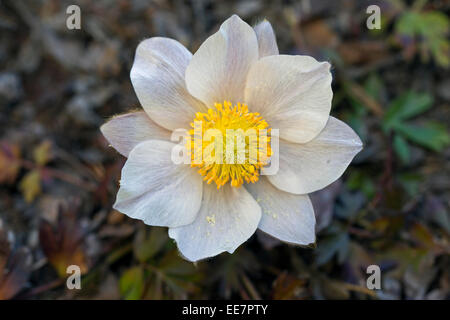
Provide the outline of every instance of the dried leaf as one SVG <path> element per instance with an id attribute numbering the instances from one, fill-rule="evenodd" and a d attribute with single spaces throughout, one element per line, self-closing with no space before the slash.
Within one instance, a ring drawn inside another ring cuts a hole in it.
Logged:
<path id="1" fill-rule="evenodd" d="M 10 246 L 6 238 L 6 233 L 0 230 L 0 300 L 11 299 L 23 288 L 27 281 L 31 272 L 32 259 L 29 249 L 25 247 L 20 248 L 14 251 L 10 251 Z"/>
<path id="2" fill-rule="evenodd" d="M 6 142 L 0 142 L 0 183 L 6 183 L 11 184 L 15 181 L 21 166 L 20 163 L 20 148 L 16 145 L 10 144 Z"/>
<path id="3" fill-rule="evenodd" d="M 33 156 L 34 160 L 37 165 L 42 166 L 46 165 L 51 159 L 52 158 L 51 149 L 51 142 L 47 140 L 45 141 L 44 141 L 36 147 L 33 151 Z"/>
<path id="4" fill-rule="evenodd" d="M 273 294 L 273 300 L 286 300 L 295 299 L 300 289 L 306 285 L 306 281 L 293 276 L 288 274 L 287 272 L 282 272 L 277 278 L 274 283 Z"/>
<path id="5" fill-rule="evenodd" d="M 41 187 L 41 175 L 40 171 L 35 169 L 28 172 L 22 179 L 19 185 L 19 187 L 26 201 L 26 202 L 31 203 L 35 198 L 37 196 L 42 192 Z"/>
<path id="6" fill-rule="evenodd" d="M 88 271 L 88 261 L 84 247 L 84 236 L 83 231 L 76 219 L 75 208 L 67 210 L 60 210 L 56 227 L 44 220 L 40 222 L 39 237 L 42 248 L 51 265 L 55 268 L 59 277 L 63 278 L 67 277 L 66 271 L 68 266 L 72 265 L 76 265 L 80 268 L 82 275 Z"/>

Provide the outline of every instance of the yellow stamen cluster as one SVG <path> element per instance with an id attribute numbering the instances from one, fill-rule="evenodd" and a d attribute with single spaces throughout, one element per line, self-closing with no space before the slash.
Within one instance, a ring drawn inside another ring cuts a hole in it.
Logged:
<path id="1" fill-rule="evenodd" d="M 237 103 L 234 107 L 228 100 L 223 103 L 215 103 L 214 108 L 209 108 L 207 112 L 198 112 L 191 126 L 193 128 L 189 132 L 191 138 L 187 146 L 190 153 L 191 166 L 199 168 L 199 172 L 209 184 L 214 181 L 218 189 L 230 181 L 232 187 L 238 187 L 245 183 L 255 183 L 259 178 L 259 171 L 262 166 L 268 164 L 272 151 L 269 144 L 270 138 L 270 130 L 268 123 L 257 113 L 250 113 L 246 104 Z M 243 152 L 239 154 L 236 147 L 226 149 L 226 143 L 237 136 L 230 136 L 230 132 L 257 133 L 252 135 L 242 135 L 245 146 L 245 158 L 240 161 L 229 161 L 230 158 L 237 159 Z M 210 139 L 205 139 L 207 133 L 211 129 L 219 134 L 223 141 L 218 144 L 215 136 Z M 206 154 L 210 153 L 214 160 L 208 160 Z M 218 150 L 218 146 L 223 150 Z"/>

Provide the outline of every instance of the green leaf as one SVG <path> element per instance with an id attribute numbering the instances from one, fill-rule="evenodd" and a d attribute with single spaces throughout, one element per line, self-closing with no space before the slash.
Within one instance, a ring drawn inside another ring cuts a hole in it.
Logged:
<path id="1" fill-rule="evenodd" d="M 142 227 L 138 232 L 134 240 L 133 247 L 135 257 L 141 262 L 147 261 L 157 254 L 167 242 L 167 232 L 164 228 L 158 227 L 152 227 L 150 228 L 146 227 Z"/>
<path id="2" fill-rule="evenodd" d="M 376 73 L 372 73 L 367 79 L 365 82 L 364 86 L 365 90 L 372 98 L 377 99 L 382 95 L 386 88 L 380 76 L 379 77 Z"/>
<path id="3" fill-rule="evenodd" d="M 354 170 L 352 171 L 351 171 L 349 176 L 347 180 L 347 186 L 350 190 L 354 191 L 355 190 L 360 190 L 365 194 L 367 198 L 371 199 L 374 196 L 375 192 L 375 186 L 373 182 L 373 177 L 367 174 L 362 170 Z"/>
<path id="4" fill-rule="evenodd" d="M 378 100 L 383 94 L 385 90 L 385 86 L 380 77 L 373 73 L 366 79 L 363 86 L 364 90 L 367 94 L 367 95 L 376 100 Z M 350 88 L 350 84 L 344 86 L 347 95 L 353 108 L 353 114 L 358 117 L 361 117 L 367 114 L 367 110 L 368 110 L 366 106 L 364 106 L 364 102 L 359 99 L 361 98 L 356 97 Z"/>
<path id="5" fill-rule="evenodd" d="M 407 11 L 399 18 L 395 26 L 395 29 L 396 33 L 404 36 L 408 36 L 412 37 L 418 32 L 418 28 L 417 26 L 421 23 L 421 19 L 420 14 L 415 12 Z"/>
<path id="6" fill-rule="evenodd" d="M 405 124 L 401 123 L 396 124 L 394 128 L 397 132 L 402 134 L 406 138 L 412 142 L 435 151 L 441 151 L 444 147 L 450 143 L 450 137 L 448 133 L 446 128 L 442 125 L 434 122 L 428 122 L 422 126 L 418 126 Z"/>
<path id="7" fill-rule="evenodd" d="M 129 300 L 136 300 L 141 298 L 144 290 L 144 274 L 143 270 L 140 266 L 136 266 L 127 270 L 121 277 L 119 281 L 119 289 L 121 294 L 124 299 Z"/>
<path id="8" fill-rule="evenodd" d="M 436 11 L 432 11 L 421 14 L 421 23 L 418 25 L 419 33 L 424 39 L 425 45 L 431 52 L 434 58 L 439 65 L 446 68 L 450 65 L 450 44 L 448 40 L 449 26 L 449 19 L 444 13 Z"/>
<path id="9" fill-rule="evenodd" d="M 165 273 L 169 275 L 184 276 L 194 275 L 197 269 L 193 264 L 181 258 L 177 250 L 171 250 L 162 258 L 158 265 L 158 268 L 165 272 Z"/>
<path id="10" fill-rule="evenodd" d="M 39 170 L 35 169 L 30 171 L 22 178 L 22 179 L 19 184 L 19 188 L 21 191 L 27 203 L 31 203 L 42 191 L 41 186 L 41 174 Z"/>
<path id="11" fill-rule="evenodd" d="M 419 32 L 424 35 L 430 38 L 445 38 L 449 30 L 449 22 L 448 18 L 444 13 L 437 11 L 431 11 L 429 12 L 425 12 L 420 15 L 419 23 L 417 26 Z"/>
<path id="12" fill-rule="evenodd" d="M 431 52 L 434 58 L 439 65 L 446 68 L 450 65 L 449 51 L 450 45 L 448 39 L 449 27 L 450 23 L 448 17 L 442 12 L 437 11 L 419 12 L 410 11 L 403 14 L 398 20 L 395 26 L 396 33 L 401 36 L 407 36 L 413 38 L 418 37 L 426 50 L 422 54 L 423 58 L 427 56 L 428 52 Z"/>
<path id="13" fill-rule="evenodd" d="M 47 140 L 45 141 L 44 141 L 36 147 L 34 148 L 33 152 L 33 156 L 34 160 L 37 165 L 42 166 L 46 165 L 51 159 L 52 155 L 51 154 L 51 142 Z"/>
<path id="14" fill-rule="evenodd" d="M 347 251 L 348 253 L 349 238 L 347 233 L 341 232 L 343 233 L 336 234 L 332 236 L 327 238 L 319 243 L 316 250 L 316 262 L 317 266 L 321 266 L 331 260 L 332 257 L 336 254 L 338 254 L 339 261 L 343 261 Z"/>
<path id="15" fill-rule="evenodd" d="M 438 38 L 437 39 L 433 38 L 429 43 L 430 49 L 435 59 L 439 65 L 443 67 L 448 68 L 450 64 L 450 42 L 444 39 Z"/>
<path id="16" fill-rule="evenodd" d="M 352 129 L 356 132 L 363 142 L 366 142 L 368 139 L 368 131 L 367 126 L 363 118 L 354 113 L 347 113 L 346 116 L 346 121 Z"/>
<path id="17" fill-rule="evenodd" d="M 405 164 L 409 163 L 410 157 L 410 150 L 409 146 L 407 142 L 402 136 L 398 134 L 394 136 L 393 146 L 396 153 L 399 157 L 401 161 Z"/>
<path id="18" fill-rule="evenodd" d="M 337 203 L 335 208 L 336 212 L 336 216 L 337 216 L 343 219 L 350 220 L 354 219 L 358 215 L 360 211 L 363 207 L 366 201 L 366 196 L 361 192 L 351 192 L 345 191 L 340 194 L 339 198 L 339 202 Z"/>
<path id="19" fill-rule="evenodd" d="M 432 96 L 426 93 L 417 93 L 410 91 L 395 99 L 391 104 L 384 118 L 384 125 L 386 129 L 392 128 L 395 124 L 423 113 L 432 107 L 433 103 L 433 99 Z"/>
<path id="20" fill-rule="evenodd" d="M 190 292 L 194 290 L 198 281 L 202 276 L 198 269 L 195 265 L 181 258 L 177 250 L 171 250 L 164 256 L 158 264 L 157 267 L 160 272 L 164 274 L 164 282 L 175 292 L 181 294 L 188 292 Z"/>

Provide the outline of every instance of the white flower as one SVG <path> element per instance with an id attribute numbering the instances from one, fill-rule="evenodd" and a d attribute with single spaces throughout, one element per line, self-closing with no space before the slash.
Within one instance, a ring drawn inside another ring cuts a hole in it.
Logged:
<path id="1" fill-rule="evenodd" d="M 235 15 L 221 25 L 220 30 L 208 38 L 193 55 L 182 45 L 173 39 L 154 37 L 139 43 L 131 73 L 131 80 L 144 111 L 116 116 L 100 129 L 112 146 L 128 159 L 123 168 L 120 186 L 114 208 L 149 225 L 169 227 L 169 236 L 175 240 L 183 256 L 192 262 L 226 252 L 232 253 L 255 232 L 257 228 L 285 242 L 307 245 L 315 242 L 315 218 L 313 208 L 307 194 L 325 187 L 340 177 L 353 158 L 363 148 L 360 139 L 350 127 L 329 115 L 332 97 L 330 65 L 308 56 L 279 55 L 274 33 L 269 22 L 265 20 L 253 28 Z M 170 141 L 171 131 L 181 128 L 189 129 L 195 119 L 200 119 L 207 126 L 217 127 L 221 122 L 221 131 L 231 122 L 236 127 L 247 126 L 279 128 L 279 171 L 274 175 L 258 175 L 264 163 L 258 165 L 216 164 L 214 168 L 203 165 L 193 167 L 184 164 L 176 165 L 171 160 L 171 152 L 175 144 Z M 234 114 L 228 105 L 242 103 Z"/>

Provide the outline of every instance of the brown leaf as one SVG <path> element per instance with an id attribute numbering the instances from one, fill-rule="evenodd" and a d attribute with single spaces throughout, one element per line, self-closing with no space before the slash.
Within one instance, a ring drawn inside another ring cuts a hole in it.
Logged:
<path id="1" fill-rule="evenodd" d="M 0 230 L 0 300 L 12 299 L 25 285 L 29 277 L 31 270 L 32 259 L 28 248 L 24 247 L 12 252 L 6 237 L 6 233 Z"/>
<path id="2" fill-rule="evenodd" d="M 66 271 L 68 266 L 73 265 L 79 266 L 82 274 L 88 272 L 88 260 L 85 252 L 84 243 L 84 235 L 81 227 L 76 219 L 75 208 L 67 210 L 60 210 L 58 217 L 58 221 L 56 227 L 47 221 L 42 220 L 40 227 L 39 234 L 40 243 L 43 250 L 50 263 L 55 269 L 61 278 L 65 278 L 67 275 Z"/>
<path id="3" fill-rule="evenodd" d="M 426 248 L 433 249 L 435 248 L 435 242 L 432 234 L 428 228 L 422 224 L 418 223 L 415 223 L 410 233 L 413 238 L 419 243 Z"/>
<path id="4" fill-rule="evenodd" d="M 12 184 L 15 180 L 19 171 L 21 166 L 20 163 L 20 150 L 18 146 L 10 144 L 6 142 L 0 142 L 0 183 L 5 183 Z"/>
<path id="5" fill-rule="evenodd" d="M 300 289 L 305 286 L 306 281 L 295 277 L 290 275 L 286 272 L 284 272 L 279 275 L 275 281 L 274 285 L 273 294 L 273 299 L 280 300 L 293 299 L 297 297 L 297 294 Z"/>
<path id="6" fill-rule="evenodd" d="M 327 48 L 334 47 L 339 43 L 339 39 L 336 33 L 322 20 L 315 20 L 301 26 L 301 30 L 303 31 L 304 35 L 305 41 L 308 47 L 315 49 L 320 48 Z"/>
<path id="7" fill-rule="evenodd" d="M 337 50 L 342 58 L 346 64 L 350 65 L 363 64 L 374 63 L 383 59 L 388 56 L 388 52 L 387 47 L 385 43 L 381 41 L 349 41 L 339 45 Z"/>

